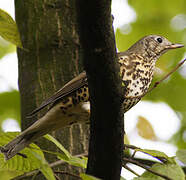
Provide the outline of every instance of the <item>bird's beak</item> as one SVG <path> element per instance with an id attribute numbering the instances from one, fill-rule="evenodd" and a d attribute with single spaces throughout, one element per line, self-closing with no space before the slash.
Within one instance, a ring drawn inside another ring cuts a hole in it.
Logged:
<path id="1" fill-rule="evenodd" d="M 184 46 L 183 44 L 170 44 L 172 45 L 168 45 L 167 44 L 166 49 L 173 49 L 185 47 Z"/>

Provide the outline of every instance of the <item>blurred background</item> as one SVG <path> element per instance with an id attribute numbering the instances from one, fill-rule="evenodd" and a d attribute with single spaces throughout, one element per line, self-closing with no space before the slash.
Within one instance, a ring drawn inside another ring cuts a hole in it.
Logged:
<path id="1" fill-rule="evenodd" d="M 125 114 L 125 127 L 129 143 L 142 148 L 154 149 L 163 151 L 170 156 L 174 156 L 177 149 L 186 149 L 186 62 L 178 71 L 173 74 L 150 93 L 145 96 L 142 101 Z M 112 13 L 114 16 L 114 26 L 116 38 L 116 42 L 118 51 L 124 51 L 143 36 L 151 34 L 156 34 L 164 36 L 171 41 L 175 43 L 183 43 L 186 47 L 186 0 L 180 0 L 175 1 L 165 0 L 152 0 L 148 1 L 144 0 L 113 0 L 112 9 Z M 18 79 L 18 69 L 16 51 L 16 47 L 1 38 L 0 39 L 0 131 L 20 131 L 20 105 L 18 87 L 17 83 Z M 177 65 L 180 61 L 186 57 L 186 53 L 185 48 L 170 51 L 158 60 L 154 79 L 152 84 L 157 81 Z M 6 11 L 14 18 L 14 1 L 10 0 L 0 1 L 0 8 Z M 131 179 L 133 175 L 128 173 L 126 178 Z M 141 174 L 142 169 L 137 168 L 136 171 Z M 147 158 L 147 156 L 138 154 L 141 158 Z"/>

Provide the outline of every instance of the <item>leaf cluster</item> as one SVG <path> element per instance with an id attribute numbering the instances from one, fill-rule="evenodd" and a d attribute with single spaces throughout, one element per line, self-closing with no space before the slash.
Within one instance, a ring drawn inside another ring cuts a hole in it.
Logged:
<path id="1" fill-rule="evenodd" d="M 59 148 L 60 152 L 54 152 L 43 150 L 41 150 L 38 146 L 33 143 L 28 147 L 21 151 L 27 158 L 17 155 L 8 161 L 4 161 L 3 154 L 0 154 L 0 171 L 2 175 L 3 179 L 8 180 L 13 178 L 17 179 L 29 176 L 35 176 L 39 173 L 42 173 L 45 177 L 45 178 L 50 180 L 55 179 L 55 171 L 51 168 L 55 167 L 55 163 L 50 164 L 45 160 L 43 152 L 52 154 L 58 158 L 61 164 L 63 163 L 67 163 L 73 166 L 81 167 L 85 169 L 87 164 L 87 159 L 83 154 L 79 157 L 71 155 L 56 139 L 49 135 L 44 135 L 45 138 L 53 143 Z M 177 157 L 168 157 L 165 153 L 158 151 L 145 149 L 141 149 L 136 147 L 134 147 L 135 153 L 140 152 L 147 154 L 160 161 L 155 163 L 150 168 L 148 167 L 146 171 L 139 177 L 135 178 L 136 179 L 142 180 L 146 178 L 162 179 L 162 177 L 158 176 L 152 172 L 158 173 L 162 175 L 166 176 L 171 179 L 178 180 L 184 180 L 185 176 L 181 166 L 177 163 L 176 158 L 182 163 L 186 163 L 186 150 L 181 150 L 177 151 Z M 13 132 L 15 133 L 1 133 L 0 136 L 1 141 L 0 146 L 2 146 L 6 144 L 18 135 L 19 133 Z M 84 180 L 97 180 L 97 178 L 90 176 L 86 174 L 81 174 L 79 175 L 74 175 Z M 128 162 L 135 164 L 135 162 L 130 160 L 135 158 L 133 156 L 125 160 L 125 166 Z M 136 164 L 140 166 L 140 162 Z M 67 173 L 64 174 L 72 175 Z"/>

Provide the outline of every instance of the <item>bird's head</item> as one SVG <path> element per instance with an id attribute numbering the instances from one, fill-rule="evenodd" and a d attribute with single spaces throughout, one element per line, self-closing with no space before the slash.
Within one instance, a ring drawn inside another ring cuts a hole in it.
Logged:
<path id="1" fill-rule="evenodd" d="M 184 46 L 185 45 L 180 44 L 176 44 L 171 42 L 164 37 L 157 35 L 148 35 L 150 36 L 146 36 L 141 39 L 128 49 L 128 51 L 133 52 L 135 52 L 146 59 L 147 60 L 156 60 L 163 54 L 169 50 L 172 49 L 180 48 Z"/>

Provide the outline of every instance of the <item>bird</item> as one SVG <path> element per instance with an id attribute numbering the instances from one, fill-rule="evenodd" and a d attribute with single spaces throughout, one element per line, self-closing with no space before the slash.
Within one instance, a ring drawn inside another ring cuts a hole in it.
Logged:
<path id="1" fill-rule="evenodd" d="M 21 133 L 6 145 L 0 148 L 1 153 L 3 153 L 5 157 L 5 161 L 13 157 L 17 154 L 21 155 L 19 152 L 37 139 L 50 132 L 76 123 L 87 123 L 89 119 L 90 113 L 84 106 L 85 102 L 89 102 L 89 94 L 87 77 L 85 70 L 83 72 L 63 86 L 63 87 L 52 96 L 46 100 L 36 109 L 29 115 L 32 116 L 38 113 L 39 111 L 47 106 L 51 105 L 50 109 L 46 113 L 46 114 Z M 157 35 L 149 35 L 142 38 L 134 44 L 126 51 L 117 53 L 118 62 L 120 69 L 120 75 L 122 80 L 122 84 L 125 88 L 124 100 L 122 104 L 122 108 L 124 113 L 126 112 L 139 102 L 142 96 L 147 92 L 152 80 L 156 62 L 159 57 L 169 50 L 183 47 L 183 44 L 176 44 L 171 42 L 164 37 Z"/>

